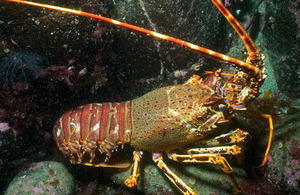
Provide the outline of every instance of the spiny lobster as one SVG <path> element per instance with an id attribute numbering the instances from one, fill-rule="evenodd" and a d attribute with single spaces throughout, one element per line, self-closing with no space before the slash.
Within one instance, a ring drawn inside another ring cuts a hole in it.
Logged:
<path id="1" fill-rule="evenodd" d="M 170 170 L 163 160 L 163 152 L 166 152 L 169 158 L 175 161 L 186 163 L 209 163 L 221 165 L 222 169 L 230 178 L 237 192 L 242 192 L 241 186 L 233 174 L 233 170 L 222 154 L 239 155 L 243 150 L 235 144 L 244 141 L 248 133 L 239 129 L 208 140 L 206 136 L 216 131 L 220 125 L 228 120 L 234 111 L 241 110 L 246 110 L 246 104 L 258 95 L 258 91 L 266 77 L 263 60 L 264 56 L 260 54 L 250 37 L 237 21 L 219 0 L 211 0 L 233 27 L 243 41 L 248 52 L 246 60 L 242 61 L 190 43 L 165 35 L 98 15 L 80 11 L 43 4 L 18 0 L 7 0 L 75 14 L 103 21 L 138 32 L 188 48 L 203 55 L 237 68 L 234 74 L 221 73 L 220 69 L 213 72 L 203 81 L 199 76 L 194 76 L 184 84 L 165 87 L 154 90 L 137 99 L 119 103 L 93 103 L 81 106 L 68 111 L 59 118 L 54 126 L 53 135 L 57 145 L 64 155 L 69 158 L 71 162 L 90 166 L 103 167 L 113 167 L 126 168 L 130 164 L 112 161 L 114 153 L 119 147 L 123 148 L 125 144 L 129 144 L 135 149 L 134 153 L 132 173 L 129 179 L 125 180 L 125 184 L 129 187 L 137 186 L 138 166 L 144 151 L 152 151 L 152 159 L 168 178 L 185 194 L 196 194 L 189 186 Z M 260 114 L 269 119 L 270 127 L 270 133 L 268 145 L 262 166 L 267 162 L 267 156 L 270 148 L 273 129 L 271 115 Z M 220 83 L 221 75 L 231 76 L 222 87 Z M 177 154 L 175 149 L 184 149 L 187 154 Z M 198 146 L 204 146 L 208 148 L 189 148 L 191 144 Z"/>

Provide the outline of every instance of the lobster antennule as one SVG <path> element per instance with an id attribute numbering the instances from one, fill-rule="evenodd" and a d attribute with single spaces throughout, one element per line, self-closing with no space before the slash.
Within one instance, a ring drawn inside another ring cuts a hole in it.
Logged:
<path id="1" fill-rule="evenodd" d="M 4 0 L 7 1 L 16 2 L 49 9 L 70 13 L 87 17 L 99 20 L 115 25 L 123 27 L 130 30 L 149 35 L 157 39 L 164 40 L 179 45 L 179 46 L 188 48 L 203 55 L 211 58 L 217 61 L 225 62 L 225 64 L 232 65 L 246 69 L 252 71 L 255 75 L 259 73 L 260 69 L 248 63 L 231 57 L 202 47 L 182 40 L 162 34 L 156 32 L 132 25 L 112 19 L 98 15 L 90 13 L 77 10 L 69 9 L 61 7 L 44 4 L 27 1 L 19 0 Z M 252 52 L 249 54 L 252 55 Z"/>

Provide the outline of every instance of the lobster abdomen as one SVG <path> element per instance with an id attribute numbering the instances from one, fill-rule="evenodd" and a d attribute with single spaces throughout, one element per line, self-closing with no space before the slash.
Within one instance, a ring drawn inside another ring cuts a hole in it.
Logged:
<path id="1" fill-rule="evenodd" d="M 130 136 L 132 127 L 131 110 L 131 101 L 125 101 L 127 102 L 115 103 L 108 102 L 104 103 L 96 103 L 88 104 L 69 110 L 60 117 L 55 124 L 53 131 L 54 138 L 57 145 L 64 155 L 68 157 L 72 163 L 77 163 L 96 166 L 109 166 L 109 158 L 118 145 L 124 146 L 124 144 L 130 142 Z"/>

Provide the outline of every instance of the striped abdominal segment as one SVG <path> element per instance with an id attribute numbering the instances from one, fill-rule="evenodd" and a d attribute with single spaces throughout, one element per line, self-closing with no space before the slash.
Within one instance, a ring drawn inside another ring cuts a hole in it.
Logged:
<path id="1" fill-rule="evenodd" d="M 118 145 L 122 145 L 122 149 L 125 143 L 130 142 L 130 136 L 132 127 L 131 112 L 131 108 L 132 104 L 130 100 L 125 102 L 117 103 L 105 102 L 107 103 L 97 103 L 87 104 L 68 111 L 59 118 L 55 124 L 53 134 L 54 134 L 54 138 L 59 148 L 65 155 L 69 157 L 72 163 L 85 164 L 95 166 L 100 166 L 99 163 L 104 163 L 103 167 L 107 161 L 108 163 L 112 153 Z M 100 161 L 97 156 L 101 159 Z"/>

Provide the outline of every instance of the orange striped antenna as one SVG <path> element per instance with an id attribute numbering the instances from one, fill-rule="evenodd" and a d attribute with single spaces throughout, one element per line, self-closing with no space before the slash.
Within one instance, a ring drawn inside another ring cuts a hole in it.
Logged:
<path id="1" fill-rule="evenodd" d="M 225 17 L 235 30 L 238 34 L 244 43 L 249 54 L 249 59 L 254 62 L 260 61 L 261 59 L 259 52 L 254 43 L 250 37 L 244 29 L 239 23 L 233 16 L 225 7 L 219 0 L 211 0 Z"/>
<path id="2" fill-rule="evenodd" d="M 103 21 L 111 24 L 123 27 L 127 29 L 151 36 L 157 39 L 168 41 L 180 46 L 185 47 L 191 50 L 218 61 L 224 62 L 225 64 L 232 65 L 250 70 L 255 74 L 259 73 L 260 69 L 248 63 L 217 52 L 213 51 L 191 43 L 172 37 L 159 33 L 136 26 L 132 25 L 112 19 L 98 15 L 90 13 L 77 10 L 71 9 L 55 6 L 44 4 L 27 1 L 19 0 L 5 0 L 7 1 L 16 2 L 44 8 L 65 12 L 74 14 Z M 247 48 L 252 48 L 254 46 L 253 41 L 248 37 L 250 36 L 245 36 L 247 41 L 251 40 L 252 44 L 251 47 L 245 42 Z M 217 2 L 221 9 L 217 6 L 221 10 L 226 10 L 229 14 L 229 12 L 224 6 L 220 6 L 220 2 Z M 235 19 L 234 23 L 240 26 L 233 28 L 239 29 L 243 29 Z M 254 52 L 253 53 L 251 49 L 250 55 L 255 55 L 259 52 Z"/>

